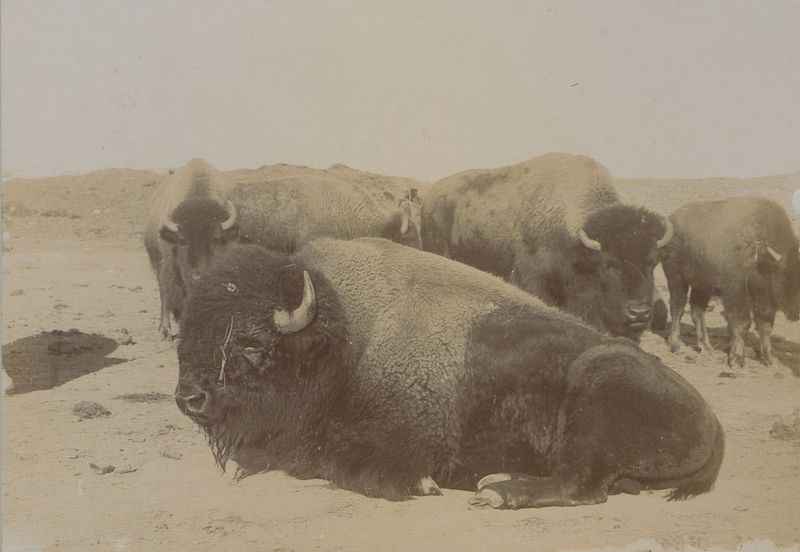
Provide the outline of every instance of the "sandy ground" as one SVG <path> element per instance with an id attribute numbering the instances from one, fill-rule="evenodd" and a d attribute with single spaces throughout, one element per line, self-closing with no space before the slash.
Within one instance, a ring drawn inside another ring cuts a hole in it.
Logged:
<path id="1" fill-rule="evenodd" d="M 779 315 L 773 340 L 779 365 L 769 369 L 751 358 L 744 370 L 730 370 L 725 363 L 726 334 L 718 303 L 707 317 L 716 353 L 702 355 L 692 350 L 691 328 L 685 324 L 687 346 L 678 355 L 669 354 L 662 337 L 648 333 L 641 344 L 691 381 L 710 403 L 727 431 L 727 455 L 714 491 L 686 502 L 666 502 L 661 492 L 612 497 L 603 505 L 508 512 L 472 510 L 467 503 L 470 493 L 445 490 L 444 495 L 393 503 L 337 489 L 322 481 L 297 481 L 277 472 L 254 476 L 237 483 L 218 471 L 202 435 L 170 399 L 178 376 L 174 344 L 158 340 L 158 291 L 139 238 L 146 200 L 162 176 L 148 171 L 105 171 L 80 177 L 11 182 L 3 189 L 3 377 L 7 392 L 3 399 L 3 550 L 283 551 L 296 550 L 541 550 L 623 548 L 633 551 L 694 547 L 734 549 L 743 543 L 796 548 L 800 537 L 800 440 L 792 430 L 771 434 L 774 424 L 792 423 L 791 412 L 800 405 L 800 328 Z M 695 183 L 668 181 L 620 181 L 625 197 L 665 213 L 690 199 L 755 190 L 787 203 L 798 177 L 773 179 Z M 101 403 L 111 414 L 81 420 L 72 410 L 81 400 Z M 667 298 L 663 274 L 657 269 L 658 285 Z"/>

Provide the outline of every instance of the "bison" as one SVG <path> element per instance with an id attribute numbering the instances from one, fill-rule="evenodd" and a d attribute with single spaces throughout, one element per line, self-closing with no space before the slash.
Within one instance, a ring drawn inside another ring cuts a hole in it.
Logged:
<path id="1" fill-rule="evenodd" d="M 173 339 L 178 336 L 187 293 L 193 281 L 200 276 L 216 253 L 239 236 L 236 207 L 227 199 L 227 186 L 221 174 L 203 159 L 194 159 L 163 181 L 151 198 L 148 221 L 144 233 L 144 243 L 159 286 L 161 306 L 160 331 L 163 337 Z"/>
<path id="2" fill-rule="evenodd" d="M 419 206 L 404 197 L 395 202 L 393 197 L 381 202 L 364 186 L 329 177 L 323 174 L 312 177 L 291 176 L 270 180 L 245 180 L 232 183 L 229 197 L 236 205 L 243 239 L 273 250 L 290 253 L 309 241 L 321 237 L 348 239 L 360 237 L 382 237 L 418 249 L 422 247 L 419 229 Z"/>
<path id="3" fill-rule="evenodd" d="M 478 490 L 471 503 L 499 508 L 571 506 L 604 502 L 609 494 L 671 488 L 670 499 L 681 499 L 709 491 L 714 483 L 723 457 L 724 431 L 702 397 L 683 378 L 626 339 L 606 336 L 570 315 L 557 310 L 496 277 L 448 259 L 373 237 L 348 241 L 317 239 L 289 256 L 246 244 L 227 250 L 192 291 L 178 349 L 179 379 L 174 395 L 178 408 L 203 428 L 219 466 L 235 460 L 238 478 L 269 470 L 282 470 L 296 478 L 321 478 L 368 496 L 399 499 L 414 495 L 440 494 L 440 487 Z"/>
<path id="4" fill-rule="evenodd" d="M 473 266 L 501 277 L 555 306 L 577 315 L 603 331 L 637 340 L 649 323 L 654 295 L 653 269 L 660 260 L 660 251 L 671 239 L 672 229 L 667 220 L 646 209 L 622 204 L 607 170 L 592 159 L 584 156 L 551 153 L 510 167 L 462 172 L 439 181 L 428 190 L 423 201 L 421 217 L 424 249 Z"/>
<path id="5" fill-rule="evenodd" d="M 669 286 L 672 324 L 669 339 L 670 349 L 675 353 L 681 348 L 680 323 L 687 301 L 687 294 L 691 288 L 689 300 L 699 348 L 707 350 L 712 349 L 704 319 L 705 310 L 712 295 L 721 297 L 731 340 L 727 364 L 744 366 L 744 338 L 753 320 L 760 339 L 761 361 L 770 366 L 773 362 L 770 337 L 776 313 L 780 309 L 790 321 L 797 321 L 800 316 L 800 266 L 798 243 L 787 214 L 778 204 L 762 197 L 738 197 L 725 200 L 692 202 L 679 208 L 670 216 L 675 234 L 661 263 Z"/>
<path id="6" fill-rule="evenodd" d="M 162 308 L 160 328 L 163 337 L 173 339 L 178 336 L 186 298 L 192 284 L 219 252 L 233 242 L 250 241 L 281 251 L 292 251 L 309 240 L 323 236 L 347 239 L 362 236 L 380 236 L 412 247 L 421 248 L 419 229 L 419 206 L 411 199 L 401 198 L 395 204 L 392 197 L 381 203 L 363 186 L 324 176 L 287 177 L 282 179 L 233 182 L 202 159 L 195 159 L 166 179 L 153 195 L 144 241 L 159 284 Z"/>

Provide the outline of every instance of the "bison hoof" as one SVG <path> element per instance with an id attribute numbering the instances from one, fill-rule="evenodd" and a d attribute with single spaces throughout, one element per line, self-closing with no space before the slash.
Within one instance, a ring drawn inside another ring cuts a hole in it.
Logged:
<path id="1" fill-rule="evenodd" d="M 728 358 L 728 366 L 734 369 L 735 365 L 740 368 L 744 368 L 745 364 L 745 357 L 741 354 L 729 353 Z"/>
<path id="2" fill-rule="evenodd" d="M 698 342 L 698 347 L 701 353 L 710 353 L 714 351 L 713 347 L 710 343 L 706 342 Z"/>
<path id="3" fill-rule="evenodd" d="M 682 343 L 678 340 L 670 340 L 669 343 L 669 349 L 671 353 L 675 353 L 679 352 L 682 347 Z"/>
<path id="4" fill-rule="evenodd" d="M 416 492 L 418 496 L 441 496 L 442 492 L 436 482 L 429 476 L 428 476 L 421 479 L 417 484 Z"/>
<path id="5" fill-rule="evenodd" d="M 766 355 L 762 354 L 761 359 L 764 364 L 769 367 L 773 367 L 775 364 L 773 356 L 770 354 Z"/>
<path id="6" fill-rule="evenodd" d="M 477 483 L 477 491 L 481 491 L 485 487 L 491 484 L 512 479 L 511 475 L 507 473 L 497 473 L 495 474 L 491 474 L 484 477 Z"/>
<path id="7" fill-rule="evenodd" d="M 178 334 L 173 332 L 169 329 L 165 328 L 162 328 L 161 331 L 162 340 L 169 341 L 174 341 L 178 339 Z"/>
<path id="8" fill-rule="evenodd" d="M 483 508 L 489 507 L 497 509 L 497 508 L 501 508 L 505 505 L 505 501 L 502 495 L 498 492 L 494 490 L 486 488 L 479 491 L 469 500 L 469 504 L 476 507 Z"/>

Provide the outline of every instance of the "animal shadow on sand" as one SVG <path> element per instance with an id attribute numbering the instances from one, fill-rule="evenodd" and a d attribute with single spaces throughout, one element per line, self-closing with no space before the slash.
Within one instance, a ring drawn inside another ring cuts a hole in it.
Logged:
<path id="1" fill-rule="evenodd" d="M 789 340 L 777 335 L 772 335 L 771 341 L 774 360 L 789 369 L 795 377 L 800 377 L 800 343 Z M 727 327 L 707 327 L 711 345 L 716 350 L 727 354 L 730 347 L 730 340 Z M 758 335 L 754 331 L 749 331 L 745 339 L 745 355 L 748 362 L 764 367 L 760 359 L 760 343 Z M 685 347 L 690 348 L 695 351 L 699 351 L 695 330 L 693 324 L 681 323 L 681 338 Z M 666 340 L 669 335 L 669 330 L 655 332 Z"/>
<path id="2" fill-rule="evenodd" d="M 73 329 L 66 331 L 56 330 L 25 337 L 3 346 L 2 355 L 3 369 L 12 381 L 11 387 L 5 391 L 7 395 L 26 393 L 31 391 L 50 389 L 87 374 L 96 372 L 106 367 L 125 362 L 125 359 L 107 357 L 119 346 L 115 340 L 101 335 L 89 334 Z"/>

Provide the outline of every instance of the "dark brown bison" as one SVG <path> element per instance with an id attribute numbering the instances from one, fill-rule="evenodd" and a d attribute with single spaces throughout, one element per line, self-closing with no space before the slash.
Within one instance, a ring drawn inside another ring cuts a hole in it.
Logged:
<path id="1" fill-rule="evenodd" d="M 690 287 L 691 314 L 701 349 L 712 349 L 703 317 L 711 296 L 721 296 L 731 339 L 728 360 L 729 365 L 744 366 L 744 338 L 753 320 L 761 342 L 761 358 L 768 366 L 773 363 L 770 337 L 776 312 L 781 309 L 789 321 L 797 321 L 800 316 L 800 262 L 798 252 L 798 238 L 794 235 L 789 218 L 783 209 L 772 201 L 758 197 L 738 197 L 725 200 L 693 202 L 678 208 L 671 216 L 675 233 L 662 264 L 669 285 L 672 326 L 669 341 L 671 351 L 676 352 L 681 348 L 680 325 Z"/>
<path id="2" fill-rule="evenodd" d="M 180 377 L 175 393 L 177 406 L 204 429 L 219 465 L 235 460 L 239 477 L 267 470 L 282 470 L 298 478 L 326 478 L 341 487 L 371 496 L 399 499 L 410 495 L 439 494 L 439 487 L 478 489 L 472 504 L 504 508 L 580 505 L 604 502 L 610 493 L 672 488 L 670 498 L 679 500 L 711 489 L 723 459 L 724 433 L 710 408 L 688 382 L 628 340 L 603 336 L 591 327 L 491 275 L 440 257 L 375 238 L 348 241 L 315 240 L 290 257 L 247 244 L 225 252 L 205 278 L 193 288 L 178 350 Z"/>
<path id="3" fill-rule="evenodd" d="M 497 169 L 466 171 L 446 178 L 434 184 L 425 194 L 421 217 L 424 249 L 465 263 L 499 276 L 553 305 L 579 316 L 603 331 L 637 340 L 648 323 L 654 296 L 653 269 L 660 259 L 660 250 L 670 239 L 673 230 L 662 217 L 645 209 L 622 204 L 606 169 L 588 157 L 563 154 L 547 154 L 514 166 Z"/>
<path id="4" fill-rule="evenodd" d="M 214 257 L 231 242 L 244 240 L 254 242 L 279 251 L 290 252 L 309 240 L 323 236 L 347 239 L 363 236 L 379 236 L 420 249 L 419 206 L 409 199 L 380 196 L 385 200 L 380 202 L 368 187 L 317 174 L 308 168 L 302 177 L 236 182 L 201 159 L 195 159 L 164 181 L 152 197 L 144 242 L 159 283 L 162 308 L 160 328 L 164 338 L 178 337 L 185 299 L 193 281 L 200 276 Z"/>
<path id="5" fill-rule="evenodd" d="M 222 175 L 202 159 L 194 159 L 163 181 L 151 198 L 148 221 L 144 234 L 144 242 L 159 285 L 161 304 L 160 330 L 163 337 L 172 339 L 178 335 L 187 292 L 191 285 L 204 271 L 215 254 L 229 242 L 239 238 L 236 207 L 227 199 L 227 186 Z"/>

